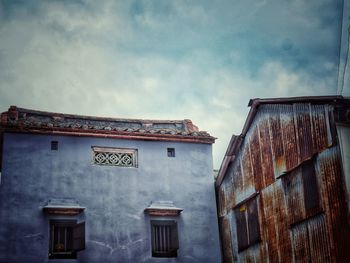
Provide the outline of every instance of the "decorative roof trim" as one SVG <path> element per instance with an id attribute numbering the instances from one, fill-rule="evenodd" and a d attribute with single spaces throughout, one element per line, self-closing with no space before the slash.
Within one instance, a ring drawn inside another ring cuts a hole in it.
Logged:
<path id="1" fill-rule="evenodd" d="M 11 106 L 8 111 L 1 114 L 0 123 L 0 132 L 13 132 L 77 136 L 85 136 L 139 140 L 168 141 L 190 142 L 210 144 L 214 143 L 216 138 L 204 131 L 199 131 L 197 126 L 194 125 L 191 120 L 148 120 L 128 119 L 108 118 L 85 116 L 57 113 L 37 111 L 19 108 L 15 106 Z"/>

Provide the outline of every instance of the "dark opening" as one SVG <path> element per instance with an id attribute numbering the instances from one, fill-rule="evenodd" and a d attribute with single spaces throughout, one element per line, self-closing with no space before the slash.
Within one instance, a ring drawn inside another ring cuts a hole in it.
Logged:
<path id="1" fill-rule="evenodd" d="M 316 212 L 319 208 L 319 196 L 317 180 L 314 165 L 311 161 L 302 166 L 303 187 L 304 189 L 304 199 L 306 212 Z"/>
<path id="2" fill-rule="evenodd" d="M 85 249 L 85 222 L 77 224 L 75 220 L 59 220 L 61 221 L 54 220 L 50 220 L 50 231 L 49 254 L 49 259 L 77 259 L 77 251 Z"/>
<path id="3" fill-rule="evenodd" d="M 75 221 L 50 221 L 50 238 L 49 259 L 76 259 L 76 253 L 73 248 L 73 228 L 76 223 Z"/>
<path id="4" fill-rule="evenodd" d="M 152 253 L 152 257 L 166 257 L 168 258 L 173 257 L 177 257 L 177 251 L 179 247 L 177 227 L 176 221 L 172 220 L 155 220 L 151 220 L 151 231 Z"/>
<path id="5" fill-rule="evenodd" d="M 170 157 L 175 157 L 175 148 L 167 148 L 167 156 Z"/>
<path id="6" fill-rule="evenodd" d="M 236 219 L 237 232 L 238 250 L 239 252 L 261 241 L 260 233 L 259 218 L 258 213 L 257 198 L 254 198 L 234 210 L 234 214 Z"/>
<path id="7" fill-rule="evenodd" d="M 51 150 L 53 150 L 57 151 L 58 149 L 58 141 L 51 141 Z"/>

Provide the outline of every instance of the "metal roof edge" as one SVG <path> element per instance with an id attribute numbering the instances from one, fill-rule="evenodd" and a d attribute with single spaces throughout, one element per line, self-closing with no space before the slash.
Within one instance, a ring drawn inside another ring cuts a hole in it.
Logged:
<path id="1" fill-rule="evenodd" d="M 316 102 L 321 103 L 334 101 L 335 103 L 337 100 L 341 100 L 345 99 L 346 100 L 347 99 L 340 95 L 328 95 L 324 96 L 307 96 L 291 97 L 271 98 L 258 98 L 250 99 L 248 105 L 249 106 L 256 106 L 260 104 L 280 104 L 278 103 L 284 104 L 295 103 Z"/>

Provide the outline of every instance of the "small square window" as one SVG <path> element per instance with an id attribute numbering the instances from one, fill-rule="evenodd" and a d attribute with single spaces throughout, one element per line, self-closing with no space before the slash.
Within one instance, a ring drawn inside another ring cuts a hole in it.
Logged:
<path id="1" fill-rule="evenodd" d="M 49 259 L 76 259 L 78 251 L 85 249 L 85 222 L 77 224 L 75 220 L 62 220 L 58 221 L 56 220 L 50 220 L 50 228 Z"/>
<path id="2" fill-rule="evenodd" d="M 167 156 L 170 157 L 175 157 L 175 148 L 167 148 Z"/>
<path id="3" fill-rule="evenodd" d="M 58 141 L 51 141 L 51 150 L 53 150 L 57 151 L 58 149 Z"/>
<path id="4" fill-rule="evenodd" d="M 177 251 L 179 247 L 177 225 L 176 221 L 172 220 L 151 220 L 151 229 L 152 251 L 152 257 L 164 257 L 168 258 L 173 257 L 177 257 Z"/>

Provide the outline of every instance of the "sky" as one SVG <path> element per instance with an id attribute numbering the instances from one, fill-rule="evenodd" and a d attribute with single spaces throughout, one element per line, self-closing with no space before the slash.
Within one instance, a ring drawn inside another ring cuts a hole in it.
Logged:
<path id="1" fill-rule="evenodd" d="M 6 111 L 10 105 L 38 110 L 96 116 L 147 119 L 191 119 L 199 128 L 218 138 L 213 146 L 214 168 L 219 168 L 232 134 L 240 134 L 247 116 L 249 99 L 256 98 L 336 94 L 342 12 L 342 0 L 194 0 L 96 1 L 92 0 L 0 1 L 0 112 Z"/>

